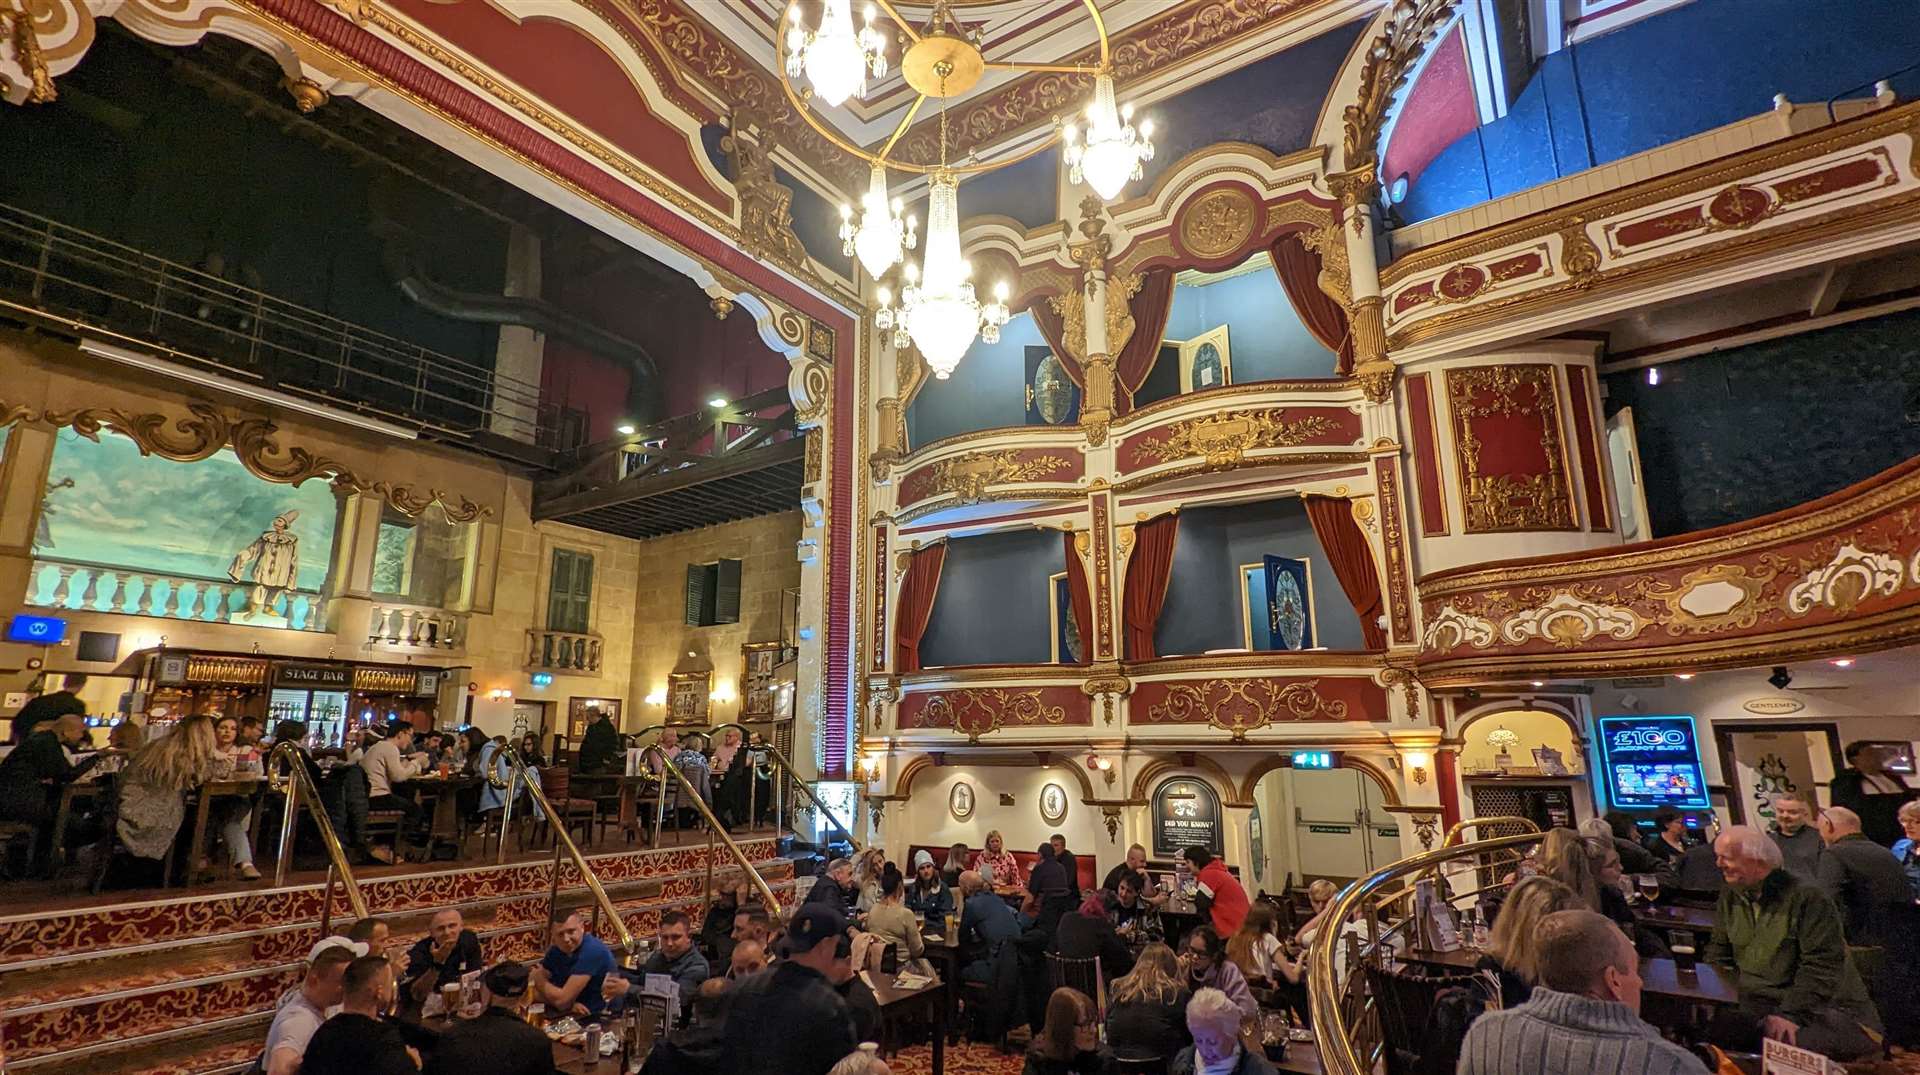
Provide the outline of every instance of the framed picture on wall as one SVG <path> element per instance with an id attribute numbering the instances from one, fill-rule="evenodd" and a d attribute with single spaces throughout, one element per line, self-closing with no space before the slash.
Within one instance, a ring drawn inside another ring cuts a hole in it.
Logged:
<path id="1" fill-rule="evenodd" d="M 586 728 L 604 712 L 611 716 L 617 729 L 621 724 L 621 699 L 574 696 L 569 698 L 567 732 L 569 738 L 577 741 L 584 735 Z"/>
<path id="2" fill-rule="evenodd" d="M 1222 325 L 1191 339 L 1178 342 L 1181 392 L 1186 393 L 1220 387 L 1232 383 L 1228 327 Z"/>
<path id="3" fill-rule="evenodd" d="M 1317 648 L 1318 643 L 1310 564 L 1308 560 L 1267 555 L 1260 564 L 1239 564 L 1243 617 L 1243 639 L 1245 648 L 1255 651 L 1300 650 Z"/>
<path id="4" fill-rule="evenodd" d="M 703 725 L 707 723 L 712 677 L 711 669 L 695 672 L 669 674 L 667 723 L 671 725 Z"/>
<path id="5" fill-rule="evenodd" d="M 965 821 L 971 817 L 975 808 L 975 793 L 971 784 L 960 780 L 951 787 L 949 795 L 949 806 L 951 814 L 956 820 Z"/>
<path id="6" fill-rule="evenodd" d="M 1051 825 L 1060 823 L 1066 816 L 1068 809 L 1068 795 L 1063 786 L 1056 783 L 1048 783 L 1042 788 L 1039 798 L 1039 807 L 1042 820 Z"/>
<path id="7" fill-rule="evenodd" d="M 782 641 L 748 643 L 742 646 L 743 665 L 741 718 L 774 716 L 775 692 L 775 671 L 785 648 Z"/>

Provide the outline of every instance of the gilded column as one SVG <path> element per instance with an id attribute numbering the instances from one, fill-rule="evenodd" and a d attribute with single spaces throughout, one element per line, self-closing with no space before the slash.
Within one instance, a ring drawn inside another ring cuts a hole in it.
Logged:
<path id="1" fill-rule="evenodd" d="M 1096 196 L 1082 200 L 1079 230 L 1085 239 L 1071 246 L 1070 255 L 1082 268 L 1083 281 L 1076 309 L 1062 309 L 1069 350 L 1079 338 L 1083 379 L 1080 423 L 1089 447 L 1104 446 L 1116 401 L 1114 362 L 1108 330 L 1108 276 L 1106 260 L 1112 245 L 1111 237 L 1104 235 L 1103 204 Z M 1069 296 L 1068 307 L 1075 305 Z"/>
<path id="2" fill-rule="evenodd" d="M 1340 173 L 1329 177 L 1329 186 L 1342 203 L 1339 226 L 1344 239 L 1351 280 L 1351 298 L 1348 310 L 1354 345 L 1354 374 L 1370 402 L 1383 403 L 1390 397 L 1395 370 L 1387 354 L 1382 296 L 1379 288 L 1375 222 L 1372 196 L 1376 188 L 1372 165 L 1355 172 Z"/>
<path id="3" fill-rule="evenodd" d="M 868 459 L 874 484 L 884 484 L 890 481 L 890 469 L 903 455 L 902 403 L 899 397 L 899 378 L 895 360 L 884 359 L 871 365 L 871 387 L 875 397 L 875 424 L 873 428 L 873 451 Z M 868 327 L 878 337 L 874 345 L 875 352 L 885 352 L 887 343 L 886 334 Z"/>

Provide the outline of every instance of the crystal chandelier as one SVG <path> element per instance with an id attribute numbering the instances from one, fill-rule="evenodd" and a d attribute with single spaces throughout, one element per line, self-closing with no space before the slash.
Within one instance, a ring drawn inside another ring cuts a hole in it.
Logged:
<path id="1" fill-rule="evenodd" d="M 903 270 L 906 280 L 898 310 L 891 306 L 891 294 L 882 288 L 876 323 L 881 330 L 893 329 L 896 347 L 909 340 L 919 349 L 937 379 L 948 379 L 977 336 L 987 344 L 997 343 L 1010 314 L 1005 302 L 1009 291 L 1004 281 L 996 285 L 994 302 L 980 303 L 970 280 L 971 266 L 960 254 L 956 180 L 952 172 L 935 172 L 930 187 L 928 235 L 923 268 L 917 271 L 910 263 Z"/>
<path id="2" fill-rule="evenodd" d="M 804 71 L 814 92 L 830 106 L 838 106 L 856 93 L 864 93 L 867 76 L 879 78 L 888 70 L 884 53 L 885 37 L 875 28 L 873 7 L 867 9 L 865 26 L 855 33 L 848 0 L 825 0 L 819 28 L 811 32 L 805 30 L 797 3 L 788 10 L 790 23 L 786 36 L 786 71 L 789 78 L 798 78 Z"/>
<path id="3" fill-rule="evenodd" d="M 1128 182 L 1143 177 L 1142 165 L 1153 158 L 1152 123 L 1144 119 L 1137 130 L 1132 123 L 1133 107 L 1130 103 L 1117 109 L 1112 76 L 1103 72 L 1096 76 L 1094 96 L 1087 109 L 1087 129 L 1084 143 L 1079 140 L 1079 131 L 1072 125 L 1067 125 L 1062 134 L 1071 182 L 1087 182 L 1103 200 L 1112 200 Z"/>
<path id="4" fill-rule="evenodd" d="M 853 207 L 843 204 L 841 209 L 842 223 L 839 233 L 843 243 L 843 255 L 857 257 L 870 276 L 877 278 L 904 257 L 903 250 L 913 250 L 917 243 L 915 218 L 904 214 L 900 199 L 888 201 L 884 165 L 874 164 L 871 169 L 869 187 L 862 199 L 859 219 L 856 226 Z"/>

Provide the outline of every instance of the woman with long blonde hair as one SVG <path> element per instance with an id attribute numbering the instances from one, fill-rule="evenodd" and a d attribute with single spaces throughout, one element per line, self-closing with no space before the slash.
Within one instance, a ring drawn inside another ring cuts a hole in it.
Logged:
<path id="1" fill-rule="evenodd" d="M 1503 1007 L 1511 1007 L 1525 1002 L 1540 979 L 1539 953 L 1534 942 L 1541 923 L 1549 914 L 1564 910 L 1587 909 L 1578 894 L 1568 886 L 1548 876 L 1541 875 L 1523 879 L 1513 887 L 1500 907 L 1480 962 L 1481 969 L 1497 971 L 1501 985 Z"/>
<path id="2" fill-rule="evenodd" d="M 1275 989 L 1283 982 L 1294 983 L 1300 981 L 1301 967 L 1287 959 L 1284 945 L 1277 935 L 1279 916 L 1275 907 L 1263 901 L 1253 901 L 1239 930 L 1227 941 L 1227 957 L 1240 969 L 1250 986 Z"/>
<path id="3" fill-rule="evenodd" d="M 1598 881 L 1593 856 L 1585 840 L 1572 829 L 1555 827 L 1546 833 L 1540 846 L 1538 861 L 1540 875 L 1556 879 L 1571 889 L 1583 900 L 1587 909 L 1601 911 Z"/>
<path id="4" fill-rule="evenodd" d="M 1110 987 L 1106 1029 L 1107 1043 L 1117 1057 L 1130 1060 L 1168 1059 L 1192 1042 L 1183 1014 L 1191 995 L 1182 981 L 1177 959 L 1169 946 L 1158 942 L 1146 945 L 1137 956 L 1131 973 L 1114 981 Z"/>
<path id="5" fill-rule="evenodd" d="M 171 850 L 185 814 L 185 792 L 210 782 L 232 776 L 233 760 L 221 751 L 213 717 L 196 714 L 181 721 L 162 737 L 151 741 L 136 754 L 119 779 L 116 830 L 124 846 L 136 857 L 163 861 Z M 250 849 L 243 831 L 228 840 L 230 857 L 244 879 L 257 880 L 261 874 L 252 866 Z"/>

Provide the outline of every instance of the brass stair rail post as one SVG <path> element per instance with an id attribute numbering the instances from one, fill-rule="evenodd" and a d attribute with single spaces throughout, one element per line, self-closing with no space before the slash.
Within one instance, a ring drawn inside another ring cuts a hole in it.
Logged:
<path id="1" fill-rule="evenodd" d="M 1491 816 L 1464 819 L 1451 826 L 1443 839 L 1442 848 L 1454 845 L 1456 839 L 1469 830 L 1504 824 L 1524 826 L 1524 833 L 1537 834 L 1541 832 L 1539 826 L 1530 819 L 1517 816 Z"/>
<path id="2" fill-rule="evenodd" d="M 330 862 L 331 869 L 323 895 L 323 916 L 332 906 L 332 872 L 337 872 L 343 881 L 349 904 L 356 918 L 366 918 L 370 911 L 309 771 L 310 757 L 303 745 L 293 741 L 284 741 L 273 746 L 262 768 L 269 788 L 285 796 L 279 852 L 275 875 L 275 886 L 285 886 L 297 831 L 298 809 L 302 796 L 307 797 Z M 284 775 L 276 768 L 282 763 L 287 767 Z"/>
<path id="3" fill-rule="evenodd" d="M 1541 840 L 1539 830 L 1524 819 L 1500 818 L 1485 821 L 1522 821 L 1535 831 L 1444 847 L 1394 862 L 1348 885 L 1335 897 L 1308 949 L 1310 1013 L 1315 1040 L 1320 1043 L 1322 1064 L 1328 1075 L 1372 1075 L 1375 1057 L 1360 1055 L 1358 1026 L 1349 1023 L 1345 1010 L 1346 991 L 1336 979 L 1335 956 L 1349 918 L 1359 909 L 1410 896 L 1410 883 L 1445 864 L 1505 850 L 1516 850 Z M 1350 959 L 1345 973 L 1348 980 L 1364 973 L 1362 963 Z M 1370 997 L 1355 1014 L 1357 1020 L 1371 1013 L 1375 1005 Z"/>
<path id="4" fill-rule="evenodd" d="M 485 779 L 497 789 L 510 788 L 517 783 L 523 783 L 537 810 L 544 813 L 554 836 L 556 849 L 553 870 L 554 889 L 550 901 L 550 917 L 557 896 L 560 867 L 559 855 L 562 850 L 571 858 L 591 893 L 597 908 L 608 917 L 623 949 L 631 956 L 637 952 L 637 943 L 600 881 L 567 831 L 564 819 L 557 815 L 538 782 L 527 778 L 527 766 L 511 745 L 500 745 L 490 760 Z M 493 775 L 493 764 L 502 759 L 510 766 L 509 776 L 503 783 Z M 504 842 L 506 816 L 503 812 L 502 847 Z M 508 801 L 514 797 L 509 789 Z"/>
<path id="5" fill-rule="evenodd" d="M 857 854 L 865 849 L 855 837 L 852 829 L 839 819 L 818 797 L 794 769 L 789 759 L 775 746 L 770 742 L 765 742 L 763 747 L 780 767 L 785 770 L 797 790 L 805 795 L 818 810 L 843 833 Z"/>
<path id="6" fill-rule="evenodd" d="M 768 914 L 777 921 L 780 914 L 780 905 L 772 890 L 735 841 L 723 829 L 709 807 L 679 768 L 657 743 L 644 748 L 642 758 L 643 764 L 650 754 L 658 754 L 662 763 L 662 778 L 676 781 L 691 801 L 695 810 L 709 827 L 710 834 L 718 837 L 734 861 L 757 889 Z"/>

